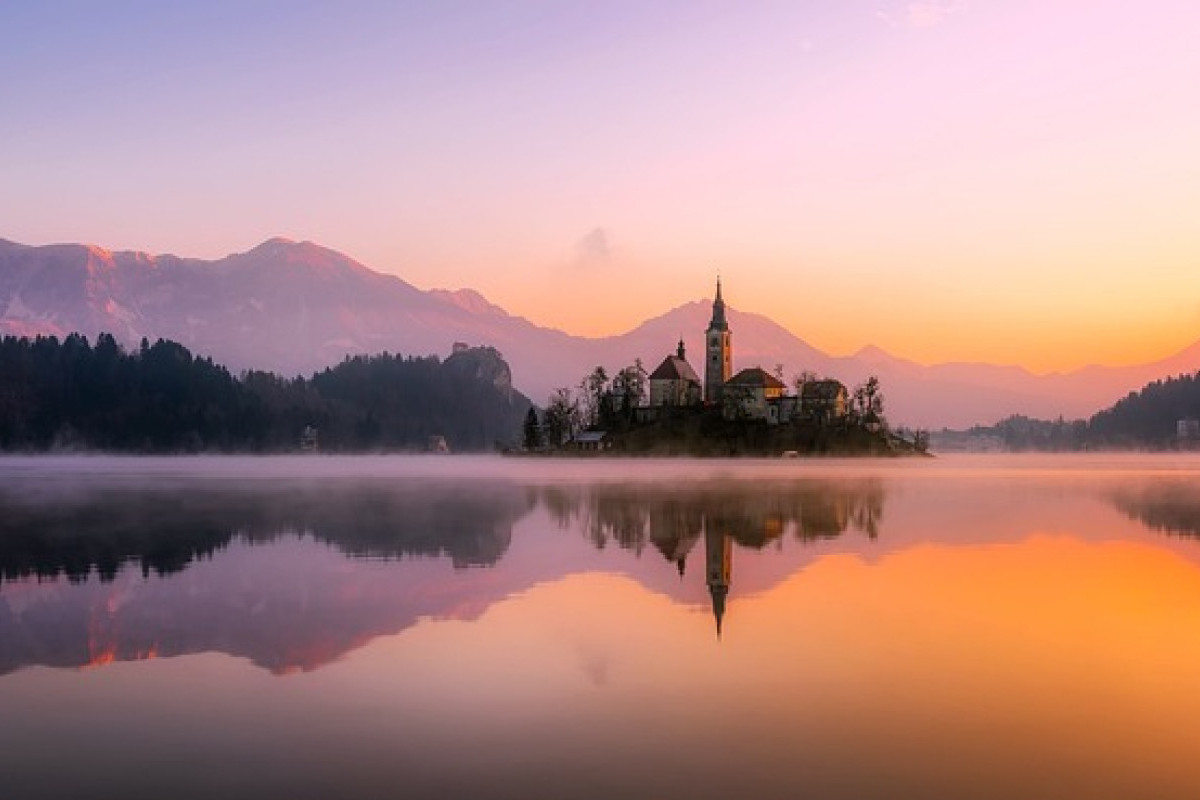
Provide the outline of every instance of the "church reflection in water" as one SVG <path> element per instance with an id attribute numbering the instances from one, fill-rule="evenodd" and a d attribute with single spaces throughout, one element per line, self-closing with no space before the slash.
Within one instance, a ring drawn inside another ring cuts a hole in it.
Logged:
<path id="1" fill-rule="evenodd" d="M 543 489 L 540 499 L 564 527 L 579 525 L 593 546 L 603 549 L 612 544 L 640 555 L 649 544 L 674 566 L 681 577 L 687 573 L 688 559 L 702 538 L 704 542 L 705 577 L 718 637 L 722 631 L 731 587 L 735 547 L 760 551 L 770 544 L 780 546 L 789 538 L 809 543 L 836 538 L 853 529 L 873 540 L 880 534 L 885 494 L 881 481 L 868 479 L 795 481 L 732 486 L 720 482 L 692 484 L 684 487 L 615 485 L 576 487 L 555 486 Z"/>
<path id="2" fill-rule="evenodd" d="M 614 559 L 593 550 L 614 549 L 634 559 L 618 559 L 618 569 L 685 604 L 701 602 L 695 563 L 703 539 L 704 575 L 718 636 L 727 626 L 735 550 L 782 549 L 786 539 L 813 544 L 855 528 L 873 540 L 881 522 L 885 491 L 877 481 L 813 481 L 797 482 L 691 482 L 684 484 L 524 484 L 501 481 L 460 483 L 282 482 L 253 487 L 226 484 L 195 487 L 102 486 L 41 494 L 0 487 L 0 676 L 32 664 L 67 667 L 211 651 L 243 657 L 276 674 L 317 669 L 377 636 L 399 632 L 426 618 L 471 618 L 497 602 L 581 568 L 613 569 Z M 590 546 L 566 560 L 539 557 L 542 545 L 558 547 L 552 525 L 534 523 L 525 533 L 538 539 L 511 556 L 515 527 L 539 510 Z M 795 559 L 761 559 L 742 579 L 743 591 L 756 591 L 796 569 Z"/>
<path id="3" fill-rule="evenodd" d="M 732 571 L 732 537 L 716 530 L 705 530 L 706 552 L 706 582 L 711 598 L 717 636 L 720 638 Z"/>

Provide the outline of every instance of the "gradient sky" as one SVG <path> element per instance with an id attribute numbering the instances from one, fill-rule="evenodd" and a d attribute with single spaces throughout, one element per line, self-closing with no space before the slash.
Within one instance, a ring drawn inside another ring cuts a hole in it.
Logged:
<path id="1" fill-rule="evenodd" d="M 1091 0 L 814 0 L 810 2 L 281 2 L 18 2 L 0 5 L 0 237 L 31 244 L 71 241 L 211 258 L 245 250 L 274 234 L 319 242 L 421 287 L 474 287 L 511 312 L 582 335 L 615 334 L 681 303 L 707 296 L 719 270 L 734 308 L 765 313 L 824 351 L 843 355 L 869 343 L 918 361 L 975 360 L 1022 364 L 1037 371 L 1154 360 L 1200 340 L 1200 3 Z"/>

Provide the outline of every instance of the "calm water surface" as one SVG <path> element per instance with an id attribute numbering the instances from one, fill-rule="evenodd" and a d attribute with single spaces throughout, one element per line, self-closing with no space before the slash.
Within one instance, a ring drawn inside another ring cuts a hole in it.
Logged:
<path id="1" fill-rule="evenodd" d="M 1188 456 L 950 457 L 926 461 L 583 461 L 480 458 L 0 458 L 0 797 L 276 797 L 683 798 L 775 797 L 1196 798 L 1200 785 L 1200 457 Z"/>

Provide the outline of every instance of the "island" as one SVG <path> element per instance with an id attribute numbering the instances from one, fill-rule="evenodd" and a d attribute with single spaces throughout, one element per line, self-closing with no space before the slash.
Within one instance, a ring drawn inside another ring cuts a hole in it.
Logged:
<path id="1" fill-rule="evenodd" d="M 550 397 L 542 414 L 530 407 L 523 427 L 522 454 L 568 454 L 676 456 L 928 455 L 928 434 L 924 431 L 891 430 L 883 413 L 883 394 L 877 377 L 870 377 L 852 391 L 837 379 L 801 372 L 788 387 L 780 365 L 773 373 L 755 365 L 733 374 L 733 338 L 718 277 L 710 322 L 705 332 L 704 381 L 689 363 L 683 341 L 649 374 L 639 359 L 610 377 L 604 367 L 597 367 L 574 389 L 560 388 Z"/>

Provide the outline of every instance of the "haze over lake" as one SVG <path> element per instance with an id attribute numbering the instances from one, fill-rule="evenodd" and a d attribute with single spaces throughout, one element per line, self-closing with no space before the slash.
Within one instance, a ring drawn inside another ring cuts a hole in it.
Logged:
<path id="1" fill-rule="evenodd" d="M 1195 797 L 1200 790 L 1200 745 L 1193 731 L 1200 705 L 1196 620 L 1200 618 L 1200 455 L 952 456 L 929 460 L 589 460 L 474 457 L 0 458 L 0 773 L 4 797 L 690 797 Z"/>

